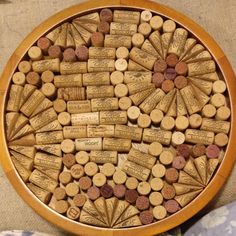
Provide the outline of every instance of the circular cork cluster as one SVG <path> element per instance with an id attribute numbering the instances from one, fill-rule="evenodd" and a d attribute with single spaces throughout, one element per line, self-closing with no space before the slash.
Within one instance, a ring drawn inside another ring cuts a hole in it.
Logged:
<path id="1" fill-rule="evenodd" d="M 211 55 L 203 45 L 186 30 L 171 20 L 166 19 L 147 10 L 119 10 L 104 9 L 75 18 L 62 24 L 37 40 L 30 48 L 20 63 L 12 78 L 7 101 L 5 118 L 6 136 L 12 161 L 21 178 L 38 199 L 57 212 L 82 223 L 101 227 L 122 228 L 151 224 L 167 217 L 183 208 L 201 193 L 211 180 L 224 155 L 224 151 L 227 146 L 231 112 L 228 104 L 227 87 Z"/>

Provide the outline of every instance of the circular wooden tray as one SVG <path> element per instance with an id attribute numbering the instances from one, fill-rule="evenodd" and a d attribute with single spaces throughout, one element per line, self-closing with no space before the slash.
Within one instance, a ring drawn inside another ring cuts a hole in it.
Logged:
<path id="1" fill-rule="evenodd" d="M 51 17 L 36 28 L 32 33 L 27 36 L 13 54 L 8 62 L 6 67 L 1 77 L 0 84 L 1 91 L 0 96 L 1 103 L 0 112 L 1 123 L 0 124 L 2 131 L 0 135 L 1 151 L 1 155 L 0 159 L 4 170 L 11 183 L 19 194 L 36 212 L 49 221 L 66 230 L 81 235 L 94 235 L 98 233 L 109 236 L 114 235 L 118 236 L 125 234 L 127 236 L 136 235 L 136 236 L 157 234 L 168 230 L 182 223 L 197 213 L 212 199 L 223 184 L 230 173 L 230 171 L 233 166 L 235 159 L 234 155 L 236 151 L 236 145 L 232 144 L 236 138 L 235 125 L 234 120 L 236 113 L 236 100 L 235 102 L 236 90 L 235 75 L 226 57 L 223 52 L 217 44 L 201 27 L 191 20 L 183 15 L 170 8 L 150 1 L 144 0 L 135 1 L 133 0 L 93 0 L 74 6 L 62 11 Z M 5 136 L 4 116 L 6 100 L 11 78 L 18 64 L 29 48 L 34 44 L 37 39 L 63 21 L 71 19 L 79 14 L 88 13 L 96 9 L 100 9 L 105 7 L 124 9 L 149 9 L 158 14 L 171 19 L 184 27 L 203 43 L 203 45 L 210 51 L 226 81 L 230 101 L 231 111 L 231 131 L 229 135 L 229 141 L 224 158 L 213 179 L 203 192 L 189 204 L 178 212 L 167 218 L 150 225 L 124 229 L 106 229 L 87 225 L 70 220 L 55 212 L 36 198 L 23 182 L 15 169 L 10 157 L 7 146 Z"/>

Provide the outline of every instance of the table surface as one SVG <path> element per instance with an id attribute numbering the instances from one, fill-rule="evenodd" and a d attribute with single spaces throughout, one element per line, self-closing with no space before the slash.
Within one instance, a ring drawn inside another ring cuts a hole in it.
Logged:
<path id="1" fill-rule="evenodd" d="M 69 6 L 83 2 L 80 0 L 26 0 L 0 0 L 0 71 L 1 73 L 8 59 L 18 45 L 24 38 L 29 33 L 40 23 L 53 14 Z M 236 59 L 235 55 L 236 51 L 236 21 L 235 17 L 236 9 L 236 0 L 219 0 L 215 1 L 209 0 L 183 0 L 179 1 L 167 0 L 158 0 L 157 2 L 165 4 L 181 12 L 194 20 L 198 23 L 214 38 L 224 51 L 236 72 Z M 55 236 L 70 235 L 62 231 L 46 221 L 36 214 L 16 193 L 6 177 L 1 167 L 0 168 L 0 231 L 5 230 L 14 229 L 31 230 L 54 234 Z M 227 183 L 217 196 L 211 203 L 209 207 L 211 209 L 229 202 L 236 200 L 236 191 L 233 191 L 236 181 L 236 166 L 227 182 Z"/>

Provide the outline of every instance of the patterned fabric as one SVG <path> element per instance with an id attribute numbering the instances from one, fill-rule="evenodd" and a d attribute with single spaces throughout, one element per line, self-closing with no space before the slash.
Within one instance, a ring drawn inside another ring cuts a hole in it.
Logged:
<path id="1" fill-rule="evenodd" d="M 184 235 L 185 236 L 235 236 L 236 234 L 236 202 L 234 202 L 225 206 L 224 206 L 212 211 L 203 217 L 197 222 L 189 229 L 187 231 Z"/>

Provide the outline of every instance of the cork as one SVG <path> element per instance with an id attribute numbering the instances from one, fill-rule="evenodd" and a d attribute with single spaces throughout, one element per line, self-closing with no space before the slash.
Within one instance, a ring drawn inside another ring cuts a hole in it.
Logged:
<path id="1" fill-rule="evenodd" d="M 113 15 L 113 21 L 115 22 L 128 23 L 139 24 L 140 18 L 140 12 L 136 11 L 119 10 L 114 10 Z"/>
<path id="2" fill-rule="evenodd" d="M 131 141 L 130 139 L 126 139 L 110 138 L 104 138 L 103 141 L 103 150 L 112 151 L 125 152 L 129 152 L 129 151 L 131 147 Z"/>
<path id="3" fill-rule="evenodd" d="M 178 196 L 175 197 L 175 199 L 181 206 L 182 207 L 186 206 L 186 205 L 194 199 L 202 190 L 198 190 L 188 193 Z"/>
<path id="4" fill-rule="evenodd" d="M 42 81 L 46 83 L 50 83 L 53 82 L 54 78 L 54 73 L 52 71 L 48 70 L 47 70 L 43 72 L 41 76 Z"/>
<path id="5" fill-rule="evenodd" d="M 202 183 L 204 184 L 206 183 L 207 173 L 207 159 L 205 155 L 199 157 L 195 159 L 194 158 L 194 163 L 199 174 L 201 178 Z"/>
<path id="6" fill-rule="evenodd" d="M 101 21 L 103 21 L 112 22 L 113 16 L 113 14 L 111 10 L 107 8 L 103 8 L 105 9 L 102 9 L 100 13 L 100 17 Z"/>
<path id="7" fill-rule="evenodd" d="M 16 112 L 19 111 L 20 107 L 21 96 L 23 91 L 23 87 L 19 85 L 12 84 L 10 90 L 9 97 L 6 109 L 8 110 L 6 111 L 12 111 Z"/>
<path id="8" fill-rule="evenodd" d="M 89 154 L 87 152 L 83 151 L 80 151 L 76 153 L 75 158 L 77 163 L 81 165 L 85 165 L 88 161 L 89 163 Z"/>
<path id="9" fill-rule="evenodd" d="M 175 131 L 172 135 L 172 137 L 171 142 L 173 146 L 175 146 L 183 144 L 185 141 L 185 137 L 184 133 L 177 131 Z"/>
<path id="10" fill-rule="evenodd" d="M 74 206 L 70 206 L 67 211 L 66 215 L 69 219 L 76 220 L 79 218 L 80 214 L 80 209 L 78 207 Z"/>
<path id="11" fill-rule="evenodd" d="M 183 98 L 179 90 L 178 89 L 176 95 L 177 111 L 177 115 L 186 115 L 187 113 L 187 109 L 184 102 Z"/>
<path id="12" fill-rule="evenodd" d="M 66 38 L 68 26 L 69 24 L 67 23 L 65 23 L 61 25 L 61 29 L 56 40 L 55 41 L 55 45 L 57 45 L 63 48 L 67 47 L 66 46 Z"/>
<path id="13" fill-rule="evenodd" d="M 46 37 L 42 37 L 38 39 L 37 42 L 37 46 L 41 49 L 44 54 L 47 54 L 48 49 L 51 45 L 51 41 Z"/>
<path id="14" fill-rule="evenodd" d="M 138 27 L 138 32 L 144 36 L 144 37 L 148 37 L 152 30 L 152 29 L 149 23 L 145 22 L 141 23 Z"/>
<path id="15" fill-rule="evenodd" d="M 167 56 L 170 45 L 171 42 L 173 37 L 173 33 L 169 32 L 165 32 L 167 33 L 164 33 L 161 35 L 161 39 L 163 51 L 163 58 L 165 59 Z M 173 64 L 172 65 L 173 67 Z"/>
<path id="16" fill-rule="evenodd" d="M 70 75 L 59 75 L 54 77 L 54 81 L 55 87 L 59 88 L 68 87 L 82 87 L 82 75 L 80 74 L 74 74 Z"/>
<path id="17" fill-rule="evenodd" d="M 52 132 L 42 133 L 37 133 L 35 136 L 37 145 L 38 144 L 54 144 L 59 143 L 63 141 L 63 135 L 62 131 L 50 131 Z"/>
<path id="18" fill-rule="evenodd" d="M 117 151 L 91 151 L 90 154 L 90 161 L 92 161 L 98 164 L 103 164 L 108 163 L 117 164 Z"/>
<path id="19" fill-rule="evenodd" d="M 57 201 L 55 204 L 55 208 L 54 206 L 56 212 L 60 213 L 61 214 L 62 214 L 66 213 L 69 207 L 69 203 L 68 202 L 64 200 L 59 200 L 61 201 Z"/>
<path id="20" fill-rule="evenodd" d="M 26 79 L 27 83 L 28 83 L 35 86 L 39 87 L 41 84 L 41 82 L 39 74 L 36 72 L 30 71 L 32 72 L 30 72 L 26 75 Z"/>
<path id="21" fill-rule="evenodd" d="M 84 40 L 81 36 L 79 32 L 77 30 L 74 25 L 71 24 L 70 27 L 72 36 L 73 36 L 74 41 L 76 48 L 77 48 L 84 45 L 85 44 L 86 44 Z"/>
<path id="22" fill-rule="evenodd" d="M 106 176 L 104 174 L 100 173 L 96 173 L 93 177 L 93 178 L 92 180 L 94 185 L 98 187 L 99 187 L 103 186 L 106 182 Z"/>
<path id="23" fill-rule="evenodd" d="M 162 130 L 171 130 L 173 129 L 175 125 L 175 121 L 173 117 L 168 116 L 164 116 L 161 122 L 160 126 Z"/>
<path id="24" fill-rule="evenodd" d="M 149 86 L 151 87 L 140 92 L 138 92 L 130 96 L 130 98 L 135 105 L 137 106 L 142 103 L 145 99 L 151 95 L 154 91 L 155 90 L 153 86 Z"/>
<path id="25" fill-rule="evenodd" d="M 12 80 L 14 84 L 24 86 L 26 79 L 25 74 L 22 72 L 15 72 L 12 77 Z"/>
<path id="26" fill-rule="evenodd" d="M 98 24 L 97 29 L 98 27 L 98 32 L 100 32 L 104 34 L 109 34 L 110 30 L 110 26 L 108 22 L 104 21 L 102 21 Z"/>
<path id="27" fill-rule="evenodd" d="M 20 116 L 21 115 L 19 113 L 15 112 L 10 112 L 6 113 L 5 117 L 6 123 L 5 121 L 6 125 L 6 131 L 7 139 L 9 139 L 13 130 L 15 126 L 15 124 Z M 24 126 L 27 122 L 27 118 L 25 117 L 25 122 Z M 21 116 L 23 116 L 24 117 L 22 114 Z"/>
<path id="28" fill-rule="evenodd" d="M 185 116 L 178 116 L 175 121 L 175 125 L 178 130 L 182 131 L 188 128 L 189 124 L 189 119 Z"/>
<path id="29" fill-rule="evenodd" d="M 31 171 L 25 168 L 15 157 L 11 157 L 11 159 L 14 165 L 20 176 L 25 183 L 28 182 L 29 179 L 31 174 Z"/>
<path id="30" fill-rule="evenodd" d="M 175 183 L 173 183 L 174 189 L 175 187 L 176 195 L 182 195 L 186 193 L 191 192 L 198 190 L 201 190 L 202 188 L 203 187 L 189 185 L 185 184 Z"/>
<path id="31" fill-rule="evenodd" d="M 196 39 L 189 37 L 186 41 L 183 51 L 180 57 L 180 60 L 182 60 L 188 52 L 192 50 L 191 49 L 195 46 L 197 42 Z"/>
<path id="32" fill-rule="evenodd" d="M 124 77 L 123 73 L 120 71 L 115 71 L 111 73 L 110 78 L 112 84 L 115 85 L 123 83 Z"/>
<path id="33" fill-rule="evenodd" d="M 96 150 L 102 150 L 102 138 L 82 138 L 78 139 L 75 139 L 75 144 L 77 152 L 78 151 L 83 150 L 83 151 Z"/>
<path id="34" fill-rule="evenodd" d="M 149 183 L 147 182 L 143 182 L 145 181 L 141 182 L 138 184 L 137 190 L 140 195 L 148 195 L 150 193 L 151 189 L 151 187 Z"/>
<path id="35" fill-rule="evenodd" d="M 46 204 L 48 204 L 50 200 L 51 196 L 51 193 L 31 183 L 28 183 L 26 184 L 27 186 L 30 190 L 31 191 L 32 191 L 39 200 Z"/>
<path id="36" fill-rule="evenodd" d="M 99 117 L 100 121 L 100 124 L 126 124 L 127 122 L 127 112 L 125 111 L 100 111 Z"/>
<path id="37" fill-rule="evenodd" d="M 160 53 L 155 49 L 151 42 L 147 39 L 145 39 L 145 40 L 141 46 L 141 49 L 146 52 L 154 56 L 158 59 L 162 58 L 161 57 Z M 138 47 L 137 45 L 136 47 Z"/>
<path id="38" fill-rule="evenodd" d="M 154 165 L 156 161 L 156 158 L 153 156 L 149 154 L 147 154 L 138 150 L 132 147 L 128 154 L 128 160 L 140 165 L 149 169 L 151 169 Z"/>
<path id="39" fill-rule="evenodd" d="M 35 148 L 38 150 L 44 151 L 44 152 L 55 155 L 55 156 L 59 156 L 60 157 L 62 155 L 61 150 L 60 144 L 49 144 L 47 145 L 35 145 Z"/>
<path id="40" fill-rule="evenodd" d="M 19 132 L 13 135 L 12 134 L 11 140 L 19 139 L 20 138 L 29 134 L 33 133 L 34 131 L 34 130 L 31 125 L 26 124 Z"/>
<path id="41" fill-rule="evenodd" d="M 76 74 L 82 73 L 86 73 L 87 71 L 87 62 L 61 62 L 60 65 L 60 71 L 61 75 Z"/>
<path id="42" fill-rule="evenodd" d="M 53 42 L 55 42 L 56 38 L 57 40 L 58 35 L 61 30 L 61 26 L 60 26 L 56 28 L 47 34 L 46 37 L 52 41 Z"/>
<path id="43" fill-rule="evenodd" d="M 130 52 L 130 59 L 131 59 L 139 64 L 140 64 L 149 70 L 152 70 L 155 62 L 156 60 L 157 59 L 153 56 L 140 49 L 136 47 L 133 47 Z"/>
<path id="44" fill-rule="evenodd" d="M 82 165 L 78 164 L 76 164 L 72 166 L 70 170 L 70 172 L 72 176 L 74 179 L 78 179 L 82 177 L 84 174 L 85 170 Z M 76 195 L 78 193 L 77 191 Z"/>
<path id="45" fill-rule="evenodd" d="M 131 36 L 136 33 L 137 33 L 137 24 L 131 23 L 125 23 L 115 22 L 111 22 L 110 27 L 110 34 L 113 35 L 126 35 Z"/>
<path id="46" fill-rule="evenodd" d="M 140 114 L 140 110 L 139 108 L 135 106 L 131 106 L 127 111 L 127 115 L 129 119 L 130 120 L 134 122 L 135 121 L 136 121 L 141 113 Z"/>
<path id="47" fill-rule="evenodd" d="M 206 184 L 207 183 L 209 182 L 217 167 L 219 163 L 219 160 L 217 159 L 210 159 L 208 160 L 207 171 L 207 180 Z"/>
<path id="48" fill-rule="evenodd" d="M 79 220 L 80 222 L 92 225 L 103 227 L 107 227 L 107 226 L 104 222 L 99 220 L 85 211 L 83 210 L 82 209 Z"/>
<path id="49" fill-rule="evenodd" d="M 49 168 L 53 169 L 60 170 L 62 166 L 62 158 L 53 155 L 45 154 L 47 153 L 37 152 L 34 159 L 34 164 L 38 166 Z"/>
<path id="50" fill-rule="evenodd" d="M 207 118 L 211 118 L 215 116 L 216 112 L 216 110 L 215 106 L 212 105 L 212 104 L 208 104 L 204 106 L 202 110 L 202 115 Z"/>
<path id="51" fill-rule="evenodd" d="M 85 195 L 83 194 L 78 194 L 74 196 L 73 201 L 75 205 L 75 206 L 80 207 L 82 207 L 85 203 L 87 199 Z"/>
<path id="52" fill-rule="evenodd" d="M 48 50 L 48 54 L 49 58 L 54 59 L 58 58 L 61 59 L 62 59 L 62 50 L 60 46 L 56 45 L 51 45 L 53 46 L 50 46 Z"/>
<path id="53" fill-rule="evenodd" d="M 60 124 L 65 126 L 66 125 L 70 125 L 71 117 L 70 118 L 70 113 L 66 112 L 62 112 L 58 114 L 58 120 Z"/>
<path id="54" fill-rule="evenodd" d="M 96 137 L 113 137 L 114 135 L 115 130 L 114 125 L 88 125 L 87 128 L 87 135 L 89 138 Z"/>
<path id="55" fill-rule="evenodd" d="M 22 60 L 24 61 L 22 61 L 18 64 L 18 68 L 19 72 L 21 72 L 25 74 L 28 74 L 26 73 L 30 72 L 31 68 L 31 63 L 28 61 Z"/>
<path id="56" fill-rule="evenodd" d="M 118 105 L 121 111 L 122 110 L 127 110 L 132 106 L 132 102 L 131 98 L 127 97 L 123 97 L 119 99 Z"/>
<path id="57" fill-rule="evenodd" d="M 39 73 L 43 73 L 45 71 L 49 70 L 53 72 L 59 72 L 60 70 L 60 60 L 57 58 L 53 59 L 49 59 L 37 61 L 32 62 L 32 67 L 33 71 Z"/>
<path id="58" fill-rule="evenodd" d="M 157 191 L 159 191 L 163 188 L 164 184 L 163 180 L 161 178 L 157 177 L 153 178 L 150 180 L 150 185 L 152 189 L 152 190 Z"/>
<path id="59" fill-rule="evenodd" d="M 89 47 L 89 58 L 92 59 L 115 59 L 116 55 L 116 50 L 115 48 L 101 47 Z"/>
<path id="60" fill-rule="evenodd" d="M 216 114 L 215 118 L 218 120 L 223 120 L 221 121 L 228 120 L 229 116 L 230 118 L 231 112 L 229 108 L 225 106 L 222 106 L 218 108 Z"/>
<path id="61" fill-rule="evenodd" d="M 151 204 L 151 205 L 156 206 L 161 205 L 163 201 L 163 195 L 162 197 L 161 193 L 157 192 L 152 192 L 149 196 L 149 200 Z"/>
<path id="62" fill-rule="evenodd" d="M 19 153 L 26 156 L 26 157 L 33 158 L 34 158 L 36 150 L 35 151 L 35 147 L 21 146 L 16 145 L 14 146 L 9 146 L 10 149 Z"/>
<path id="63" fill-rule="evenodd" d="M 114 48 L 125 47 L 129 49 L 131 48 L 131 36 L 119 35 L 108 35 L 110 34 L 106 35 L 105 34 L 104 47 L 112 47 Z"/>
<path id="64" fill-rule="evenodd" d="M 206 50 L 203 51 L 191 58 L 190 58 L 187 60 L 185 61 L 189 63 L 194 62 L 202 61 L 211 60 L 212 58 L 211 54 Z"/>
<path id="65" fill-rule="evenodd" d="M 75 145 L 73 141 L 74 140 L 68 139 L 64 139 L 61 144 L 61 148 L 64 153 L 73 153 L 75 150 Z"/>
<path id="66" fill-rule="evenodd" d="M 54 190 L 53 195 L 56 199 L 57 200 L 62 200 L 66 198 L 66 192 L 64 188 L 58 187 Z"/>
<path id="67" fill-rule="evenodd" d="M 226 121 L 222 121 L 220 120 L 218 121 L 213 119 L 203 118 L 201 127 L 199 128 L 202 130 L 211 131 L 217 133 L 223 133 L 227 134 L 229 132 L 230 126 L 230 122 Z"/>
<path id="68" fill-rule="evenodd" d="M 90 100 L 76 101 L 68 101 L 67 104 L 65 103 L 64 100 L 58 99 L 58 100 L 57 104 L 59 101 L 63 101 L 63 102 L 59 102 L 62 103 L 63 103 L 63 105 L 62 107 L 64 108 L 64 105 L 66 106 L 65 109 L 57 108 L 57 106 L 56 105 L 56 110 L 55 107 L 54 105 L 54 109 L 58 112 L 61 112 L 66 110 L 67 107 L 67 111 L 72 114 L 81 113 L 88 113 L 92 111 L 91 106 L 91 102 Z M 57 100 L 54 101 L 54 102 L 55 103 Z M 60 104 L 58 104 L 59 107 Z"/>
<path id="69" fill-rule="evenodd" d="M 29 84 L 25 84 L 21 95 L 20 103 L 20 107 L 24 104 L 36 89 L 36 86 Z"/>
<path id="70" fill-rule="evenodd" d="M 145 114 L 140 114 L 137 121 L 138 126 L 142 128 L 148 128 L 151 124 L 151 119 L 149 115 Z"/>
<path id="71" fill-rule="evenodd" d="M 88 14 L 87 14 L 80 17 L 78 19 L 86 22 L 86 21 L 90 22 L 99 23 L 100 21 L 99 14 L 96 12 Z"/>
<path id="72" fill-rule="evenodd" d="M 134 177 L 128 177 L 125 183 L 125 185 L 127 188 L 128 189 L 133 190 L 137 188 L 138 184 L 138 180 Z"/>
<path id="73" fill-rule="evenodd" d="M 58 120 L 55 120 L 47 124 L 41 128 L 37 129 L 36 132 L 37 133 L 47 132 L 52 131 L 58 131 L 62 130 L 62 127 Z M 37 123 L 37 120 L 36 121 Z"/>
<path id="74" fill-rule="evenodd" d="M 140 64 L 139 64 L 136 62 L 130 59 L 129 58 L 128 65 L 128 70 L 131 71 L 151 71 L 149 70 Z"/>
<path id="75" fill-rule="evenodd" d="M 158 109 L 155 109 L 151 111 L 150 115 L 151 121 L 155 124 L 159 124 L 162 120 L 164 116 L 162 111 Z"/>
<path id="76" fill-rule="evenodd" d="M 150 20 L 150 26 L 151 26 L 153 30 L 160 30 L 162 27 L 164 22 L 162 17 L 160 16 L 153 16 Z"/>
<path id="77" fill-rule="evenodd" d="M 73 197 L 79 193 L 79 188 L 77 184 L 75 183 L 70 183 L 66 185 L 65 189 L 66 193 L 69 197 Z"/>
<path id="78" fill-rule="evenodd" d="M 160 56 L 160 58 L 163 58 L 163 51 L 162 47 L 161 36 L 158 30 L 154 31 L 149 37 L 149 40 L 153 46 Z"/>
<path id="79" fill-rule="evenodd" d="M 42 50 L 37 46 L 32 46 L 28 51 L 28 55 L 32 61 L 37 61 L 41 59 L 43 55 L 42 52 Z"/>
<path id="80" fill-rule="evenodd" d="M 112 59 L 89 59 L 88 62 L 88 72 L 111 72 L 115 70 L 115 61 Z"/>
<path id="81" fill-rule="evenodd" d="M 123 72 L 127 70 L 128 66 L 128 65 L 127 61 L 123 58 L 120 58 L 116 60 L 115 63 L 115 68 L 118 72 L 119 71 Z"/>
<path id="82" fill-rule="evenodd" d="M 186 140 L 187 142 L 196 143 L 194 144 L 200 143 L 208 145 L 208 144 L 212 144 L 214 140 L 214 133 L 209 131 L 199 130 L 191 129 L 187 129 L 185 133 Z"/>
<path id="83" fill-rule="evenodd" d="M 157 108 L 162 111 L 166 113 L 167 113 L 169 109 L 171 104 L 174 99 L 176 93 L 176 89 L 174 89 L 172 90 L 165 95 L 161 100 L 156 107 Z"/>
<path id="84" fill-rule="evenodd" d="M 145 10 L 141 12 L 141 14 L 140 18 L 141 22 L 149 22 L 152 18 L 152 14 L 149 10 Z"/>
<path id="85" fill-rule="evenodd" d="M 210 99 L 210 97 L 209 97 L 196 86 L 192 84 L 191 87 L 192 85 L 193 90 L 197 97 L 201 106 L 202 107 L 208 103 Z"/>
<path id="86" fill-rule="evenodd" d="M 56 96 L 56 88 L 54 84 L 52 83 L 44 83 L 41 88 L 42 93 L 47 97 L 52 99 L 53 98 Z"/>
<path id="87" fill-rule="evenodd" d="M 97 98 L 101 98 L 112 97 L 114 96 L 114 87 L 110 85 L 105 85 L 103 86 L 87 86 L 86 95 L 87 93 L 87 99 Z"/>
<path id="88" fill-rule="evenodd" d="M 210 104 L 214 105 L 217 109 L 218 108 L 225 105 L 226 101 L 225 96 L 223 94 L 217 93 L 213 95 L 210 100 Z"/>
<path id="89" fill-rule="evenodd" d="M 193 44 L 193 46 L 186 54 L 182 59 L 182 61 L 185 61 L 197 55 L 206 49 L 200 44 L 196 44 L 196 42 L 194 46 Z"/>
<path id="90" fill-rule="evenodd" d="M 173 186 L 166 183 L 165 182 L 163 189 L 162 187 L 161 193 L 164 199 L 169 200 L 174 198 L 175 196 L 175 190 Z"/>
<path id="91" fill-rule="evenodd" d="M 149 143 L 156 142 L 160 142 L 160 143 L 165 145 L 169 145 L 171 140 L 171 135 L 172 135 L 170 131 L 160 130 L 156 130 L 147 128 L 143 130 L 143 141 Z"/>
<path id="92" fill-rule="evenodd" d="M 174 79 L 174 83 L 176 87 L 176 88 L 181 89 L 187 86 L 188 82 L 189 81 L 185 78 L 187 77 L 182 76 L 178 76 Z"/>
<path id="93" fill-rule="evenodd" d="M 202 117 L 198 114 L 194 114 L 190 116 L 189 119 L 189 123 L 192 129 L 193 128 L 199 128 L 201 126 L 202 122 Z"/>
<path id="94" fill-rule="evenodd" d="M 213 85 L 212 89 L 213 93 L 224 93 L 226 90 L 226 85 L 224 81 L 222 80 L 218 80 L 214 82 Z"/>
<path id="95" fill-rule="evenodd" d="M 59 175 L 61 170 L 59 169 L 54 169 L 42 166 L 34 165 L 35 169 L 36 169 L 47 175 L 49 177 L 57 181 L 58 181 Z"/>
<path id="96" fill-rule="evenodd" d="M 111 163 L 108 162 L 108 163 L 103 164 L 102 168 L 101 169 L 101 173 L 103 173 L 106 177 L 110 177 L 113 176 L 113 175 L 115 171 L 115 166 Z"/>
<path id="97" fill-rule="evenodd" d="M 172 152 L 168 150 L 166 150 L 162 152 L 159 157 L 160 162 L 164 165 L 168 165 L 172 163 L 174 158 L 174 156 Z M 156 177 L 158 177 L 157 175 Z"/>
<path id="98" fill-rule="evenodd" d="M 75 62 L 77 59 L 75 52 L 76 51 L 72 48 L 67 48 L 63 53 L 63 60 L 66 62 Z"/>
<path id="99" fill-rule="evenodd" d="M 160 206 L 155 206 L 153 209 L 153 215 L 156 220 L 160 220 L 166 217 L 167 213 L 166 209 L 164 208 L 166 207 Z"/>
<path id="100" fill-rule="evenodd" d="M 89 50 L 85 45 L 81 45 L 77 47 L 76 48 L 75 53 L 79 61 L 87 61 L 89 57 Z M 75 37 L 74 38 L 75 40 Z"/>
<path id="101" fill-rule="evenodd" d="M 150 72 L 144 72 L 130 71 L 126 71 L 124 74 L 124 82 L 125 84 L 134 83 L 140 83 L 138 82 L 145 83 L 151 83 L 152 79 L 152 73 Z"/>
<path id="102" fill-rule="evenodd" d="M 139 82 L 135 83 L 128 83 L 127 85 L 129 92 L 130 96 L 131 95 L 141 92 L 145 90 L 150 89 L 156 87 L 151 83 L 142 82 Z"/>
<path id="103" fill-rule="evenodd" d="M 135 33 L 134 35 L 133 33 L 132 40 L 131 38 L 133 46 L 138 47 L 136 48 L 141 48 L 142 44 L 143 44 L 145 39 L 143 34 L 141 33 Z"/>
<path id="104" fill-rule="evenodd" d="M 197 62 L 188 64 L 188 75 L 190 76 L 194 76 L 204 74 L 211 73 L 215 72 L 216 66 L 214 61 L 212 60 L 208 60 L 210 61 Z"/>
<path id="105" fill-rule="evenodd" d="M 176 28 L 176 23 L 174 21 L 170 20 L 166 20 L 163 24 L 163 32 L 174 32 Z"/>
<path id="106" fill-rule="evenodd" d="M 99 123 L 99 112 L 91 112 L 89 113 L 85 113 L 71 114 L 71 122 L 73 126 L 76 125 L 98 125 Z"/>
<path id="107" fill-rule="evenodd" d="M 72 23 L 75 28 L 80 34 L 86 45 L 88 45 L 92 40 L 91 38 L 93 34 L 87 30 L 75 21 L 72 22 Z"/>
<path id="108" fill-rule="evenodd" d="M 35 169 L 30 176 L 29 181 L 39 187 L 52 193 L 54 191 L 58 184 L 57 182 L 46 175 Z"/>
<path id="109" fill-rule="evenodd" d="M 124 184 L 126 182 L 127 176 L 125 172 L 121 170 L 116 170 L 114 174 L 113 175 L 113 181 L 117 184 Z"/>
<path id="110" fill-rule="evenodd" d="M 63 135 L 65 139 L 71 139 L 82 138 L 86 138 L 87 136 L 87 127 L 83 125 L 78 125 L 76 126 L 64 126 L 63 129 Z"/>
<path id="111" fill-rule="evenodd" d="M 71 182 L 72 180 L 72 176 L 70 172 L 68 171 L 64 171 L 60 173 L 59 177 L 59 181 L 63 184 L 65 185 Z"/>
<path id="112" fill-rule="evenodd" d="M 130 139 L 134 141 L 139 141 L 140 143 L 142 136 L 142 129 L 137 127 L 131 127 L 124 125 L 115 125 L 115 128 L 114 137 L 119 138 L 126 138 Z"/>

